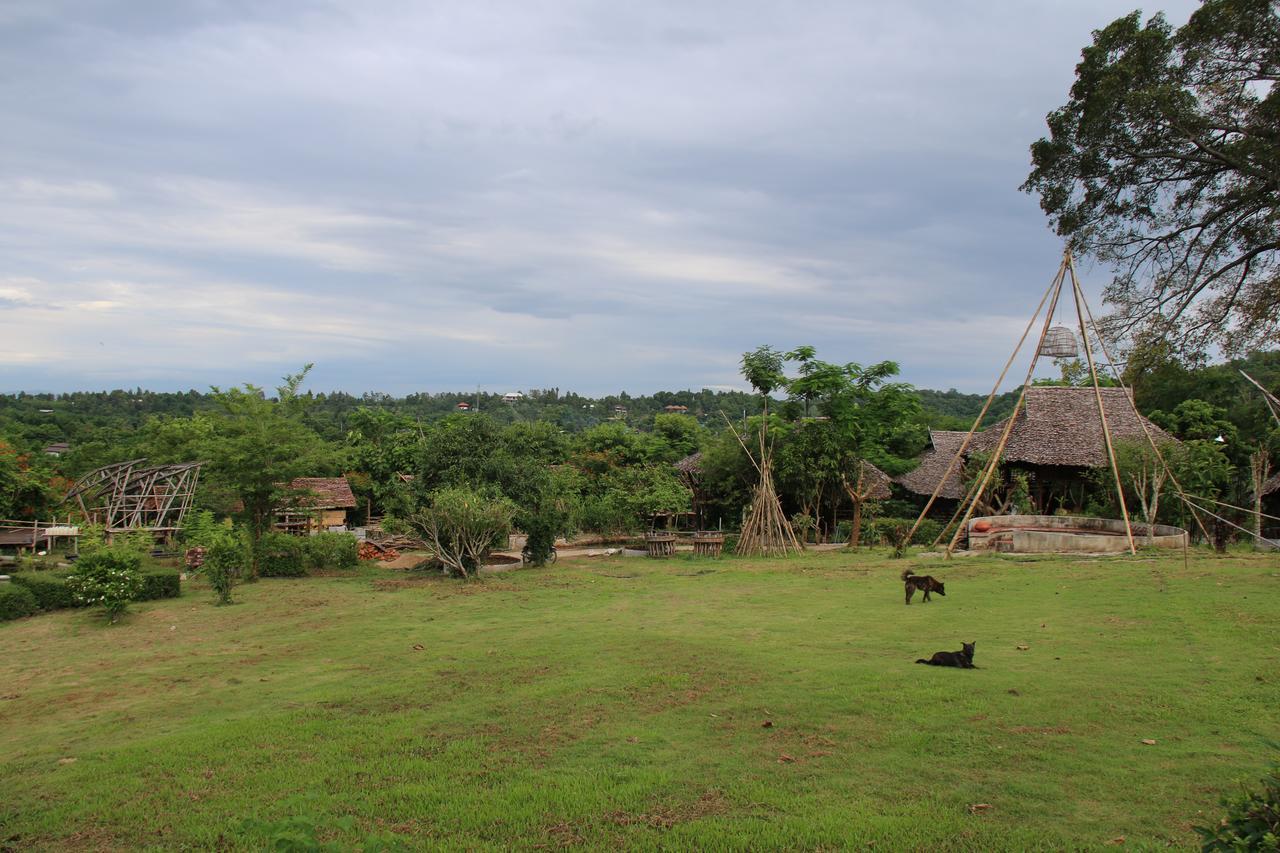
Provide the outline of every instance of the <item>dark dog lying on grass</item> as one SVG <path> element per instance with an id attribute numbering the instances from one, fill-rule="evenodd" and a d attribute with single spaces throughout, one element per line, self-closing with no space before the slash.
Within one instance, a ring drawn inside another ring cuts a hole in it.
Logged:
<path id="1" fill-rule="evenodd" d="M 945 587 L 943 582 L 937 580 L 931 576 L 917 576 L 910 568 L 902 573 L 902 579 L 905 583 L 905 603 L 909 605 L 915 591 L 920 590 L 924 592 L 923 601 L 930 602 L 930 592 L 936 592 L 940 595 L 945 596 Z"/>
<path id="2" fill-rule="evenodd" d="M 938 666 L 944 666 L 962 668 L 976 668 L 973 661 L 975 651 L 976 641 L 972 643 L 962 643 L 962 650 L 954 652 L 939 651 L 935 653 L 928 659 L 917 659 L 914 663 Z"/>

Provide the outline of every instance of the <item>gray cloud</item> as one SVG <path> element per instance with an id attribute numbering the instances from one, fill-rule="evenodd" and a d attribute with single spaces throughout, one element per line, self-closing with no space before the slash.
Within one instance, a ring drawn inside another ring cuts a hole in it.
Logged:
<path id="1" fill-rule="evenodd" d="M 1065 3 L 660 3 L 552 2 L 256 4 L 209 1 L 186 3 L 8 3 L 0 14 L 0 105 L 7 129 L 0 188 L 0 389 L 268 383 L 304 361 L 317 361 L 316 386 L 397 391 L 556 385 L 591 392 L 737 384 L 737 354 L 760 343 L 813 344 L 830 360 L 899 360 L 909 382 L 985 391 L 1054 270 L 1060 250 L 1032 199 L 1017 191 L 1045 113 L 1063 101 L 1088 32 L 1129 10 L 1118 0 Z M 1186 18 L 1191 1 L 1171 5 L 1171 19 Z M 1095 294 L 1106 276 L 1098 269 L 1088 279 Z"/>

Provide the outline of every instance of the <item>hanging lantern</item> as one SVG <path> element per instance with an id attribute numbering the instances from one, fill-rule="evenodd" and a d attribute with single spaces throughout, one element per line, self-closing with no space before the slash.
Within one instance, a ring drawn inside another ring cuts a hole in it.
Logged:
<path id="1" fill-rule="evenodd" d="M 1047 330 L 1039 348 L 1039 356 L 1053 358 L 1073 358 L 1078 356 L 1079 352 L 1076 337 L 1070 328 L 1063 326 L 1054 326 Z"/>

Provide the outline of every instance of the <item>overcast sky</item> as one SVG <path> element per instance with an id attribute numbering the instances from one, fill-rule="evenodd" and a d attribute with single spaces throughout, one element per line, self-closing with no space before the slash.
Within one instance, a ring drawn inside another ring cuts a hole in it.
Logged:
<path id="1" fill-rule="evenodd" d="M 306 362 L 316 362 L 310 388 L 394 392 L 555 387 L 588 393 L 741 386 L 736 363 L 744 349 L 812 344 L 827 361 L 900 361 L 903 378 L 921 387 L 986 392 L 1055 270 L 1061 251 L 1033 197 L 1018 192 L 1047 112 L 1064 103 L 1079 53 L 1094 29 L 1133 9 L 1131 2 L 804 2 L 617 0 L 305 3 L 6 0 L 0 4 L 0 390 L 181 389 L 252 382 L 269 385 Z M 1164 0 L 1171 21 L 1184 22 L 1194 3 Z M 1084 267 L 1091 292 L 1099 292 L 1108 271 Z"/>

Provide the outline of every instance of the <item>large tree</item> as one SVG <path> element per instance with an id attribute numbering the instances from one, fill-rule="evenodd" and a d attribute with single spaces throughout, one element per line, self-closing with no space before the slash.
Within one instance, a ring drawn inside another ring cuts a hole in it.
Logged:
<path id="1" fill-rule="evenodd" d="M 257 575 L 259 542 L 270 526 L 277 509 L 300 496 L 291 489 L 290 482 L 300 476 L 328 476 L 340 470 L 341 457 L 302 421 L 306 403 L 298 391 L 312 365 L 307 365 L 300 373 L 287 376 L 274 398 L 268 398 L 261 388 L 247 384 L 243 388 L 211 389 L 217 408 L 207 416 L 205 428 L 192 430 L 193 443 L 184 455 L 208 460 L 202 476 L 213 486 L 235 496 L 241 504 L 239 513 L 249 533 L 251 547 L 251 578 Z"/>
<path id="2" fill-rule="evenodd" d="M 1094 32 L 1093 44 L 1084 48 L 1067 104 L 1048 115 L 1049 136 L 1031 146 L 1034 167 L 1023 189 L 1038 194 L 1058 233 L 1068 238 L 1077 249 L 1113 266 L 1115 277 L 1105 296 L 1115 311 L 1108 320 L 1110 334 L 1132 340 L 1163 339 L 1194 355 L 1216 345 L 1233 355 L 1272 337 L 1280 327 L 1280 116 L 1280 20 L 1274 0 L 1206 0 L 1183 27 L 1174 30 L 1160 14 L 1143 23 L 1137 11 Z"/>

